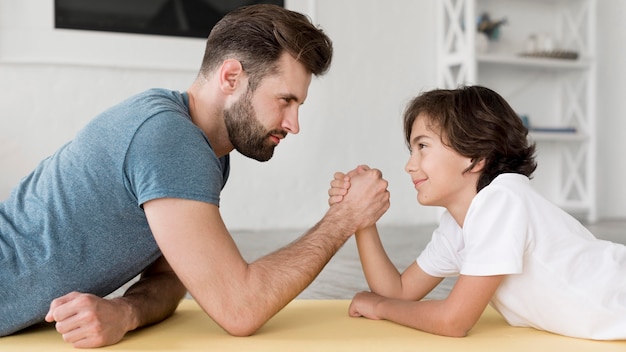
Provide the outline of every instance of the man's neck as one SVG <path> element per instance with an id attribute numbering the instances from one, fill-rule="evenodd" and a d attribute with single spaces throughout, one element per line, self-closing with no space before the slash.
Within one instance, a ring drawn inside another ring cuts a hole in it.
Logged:
<path id="1" fill-rule="evenodd" d="M 234 148 L 229 138 L 224 122 L 223 114 L 224 104 L 223 99 L 220 99 L 219 92 L 214 91 L 209 82 L 199 78 L 194 83 L 187 91 L 189 99 L 189 106 L 192 122 L 204 132 L 217 156 L 221 157 L 231 152 Z"/>

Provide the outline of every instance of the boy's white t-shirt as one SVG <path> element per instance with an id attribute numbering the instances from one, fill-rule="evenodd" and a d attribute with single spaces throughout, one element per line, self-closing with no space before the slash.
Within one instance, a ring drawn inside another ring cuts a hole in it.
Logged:
<path id="1" fill-rule="evenodd" d="M 527 177 L 519 174 L 502 174 L 479 192 L 470 205 L 463 228 L 459 226 L 448 212 L 443 214 L 440 225 L 434 232 L 431 241 L 417 259 L 417 264 L 429 275 L 440 277 L 463 275 L 474 276 L 507 275 L 491 300 L 491 304 L 512 326 L 528 326 L 568 336 L 601 340 L 626 339 L 626 246 L 597 239 L 573 217 L 545 199 L 532 188 Z"/>

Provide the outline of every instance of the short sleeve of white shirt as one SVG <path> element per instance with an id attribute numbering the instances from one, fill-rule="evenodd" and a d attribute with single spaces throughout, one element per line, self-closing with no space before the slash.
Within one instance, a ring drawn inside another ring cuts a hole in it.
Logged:
<path id="1" fill-rule="evenodd" d="M 431 241 L 417 259 L 417 263 L 421 269 L 430 275 L 440 277 L 445 277 L 459 274 L 477 276 L 484 276 L 521 273 L 523 269 L 523 259 L 528 237 L 528 214 L 521 199 L 508 189 L 498 185 L 492 184 L 481 190 L 472 202 L 466 216 L 463 228 L 459 227 L 450 214 L 446 212 L 442 218 L 440 225 L 434 233 Z"/>
<path id="2" fill-rule="evenodd" d="M 528 214 L 523 200 L 509 189 L 496 184 L 484 188 L 473 200 L 466 216 L 464 227 L 465 248 L 462 252 L 463 262 L 460 274 L 482 276 L 522 273 L 523 268 L 523 260 L 529 232 L 528 225 Z"/>
<path id="3" fill-rule="evenodd" d="M 458 276 L 460 269 L 460 263 L 459 252 L 463 246 L 461 229 L 449 213 L 445 212 L 441 217 L 439 226 L 433 233 L 432 238 L 417 259 L 417 263 L 424 272 L 435 277 L 447 277 Z"/>

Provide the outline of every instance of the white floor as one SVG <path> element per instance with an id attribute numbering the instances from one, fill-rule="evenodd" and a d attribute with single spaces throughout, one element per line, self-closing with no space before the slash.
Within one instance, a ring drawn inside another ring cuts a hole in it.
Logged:
<path id="1" fill-rule="evenodd" d="M 369 289 L 362 272 L 354 239 L 352 237 L 337 253 L 311 285 L 296 298 L 303 299 L 351 299 L 357 292 Z M 398 227 L 388 226 L 379 229 L 383 243 L 391 259 L 401 272 L 414 261 L 429 241 L 436 224 L 411 227 Z M 234 231 L 232 235 L 245 259 L 250 262 L 291 242 L 303 234 L 306 230 L 281 230 L 269 231 Z M 626 245 L 626 219 L 606 220 L 587 226 L 596 237 Z M 446 279 L 426 297 L 432 299 L 440 299 L 445 298 L 455 282 L 455 279 Z M 109 296 L 113 297 L 121 295 L 135 280 L 133 280 Z"/>
<path id="2" fill-rule="evenodd" d="M 352 238 L 346 244 L 334 257 L 316 279 L 298 298 L 303 299 L 351 299 L 356 292 L 367 290 L 367 285 L 362 273 L 354 239 Z M 436 228 L 436 224 L 413 227 L 385 227 L 380 229 L 381 238 L 393 262 L 401 271 L 414 261 L 430 239 L 432 232 Z M 304 231 L 240 231 L 232 234 L 245 258 L 250 261 L 285 245 L 301 235 Z M 620 243 L 626 244 L 626 219 L 611 221 L 603 221 L 587 226 L 596 237 Z M 454 279 L 446 279 L 427 297 L 434 299 L 444 298 L 454 283 Z"/>

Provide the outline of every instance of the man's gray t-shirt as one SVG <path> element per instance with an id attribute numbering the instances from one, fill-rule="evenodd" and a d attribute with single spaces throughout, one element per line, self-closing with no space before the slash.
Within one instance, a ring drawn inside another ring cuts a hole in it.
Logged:
<path id="1" fill-rule="evenodd" d="M 100 114 L 78 133 L 74 139 L 44 161 L 14 189 L 9 198 L 0 204 L 0 337 L 43 320 L 52 300 L 72 291 L 86 292 L 104 296 L 118 288 L 138 274 L 158 258 L 161 254 L 149 228 L 142 206 L 148 200 L 169 197 L 196 200 L 218 205 L 220 193 L 228 178 L 229 156 L 217 158 L 205 134 L 191 122 L 186 94 L 162 89 L 153 89 L 135 96 Z"/>

